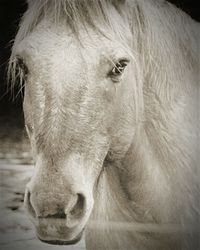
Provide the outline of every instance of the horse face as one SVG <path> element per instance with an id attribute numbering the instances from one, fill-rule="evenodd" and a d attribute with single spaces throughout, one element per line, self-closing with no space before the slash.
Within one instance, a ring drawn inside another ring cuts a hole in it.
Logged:
<path id="1" fill-rule="evenodd" d="M 55 27 L 52 23 L 42 22 L 34 31 L 17 46 L 16 53 L 21 62 L 21 66 L 26 74 L 26 79 L 24 103 L 24 110 L 26 127 L 31 143 L 35 160 L 35 173 L 27 187 L 25 201 L 27 209 L 37 229 L 38 236 L 41 240 L 51 243 L 71 244 L 77 240 L 83 231 L 91 213 L 95 196 L 94 188 L 105 165 L 105 158 L 109 155 L 123 157 L 132 140 L 134 119 L 131 88 L 134 74 L 130 69 L 131 59 L 127 51 L 117 39 L 109 39 L 91 30 L 78 32 L 81 43 L 65 26 Z"/>

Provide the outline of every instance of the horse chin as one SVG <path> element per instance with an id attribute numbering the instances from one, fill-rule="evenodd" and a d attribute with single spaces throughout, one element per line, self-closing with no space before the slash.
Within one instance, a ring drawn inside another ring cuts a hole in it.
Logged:
<path id="1" fill-rule="evenodd" d="M 61 222 L 61 220 L 60 219 L 58 224 L 57 221 L 58 220 L 52 221 L 50 223 L 45 220 L 41 220 L 43 221 L 39 223 L 40 224 L 36 226 L 37 236 L 39 240 L 45 243 L 56 245 L 72 245 L 78 243 L 81 239 L 84 231 L 84 227 L 82 230 L 79 228 L 71 228 L 71 229 L 66 226 L 65 223 Z"/>

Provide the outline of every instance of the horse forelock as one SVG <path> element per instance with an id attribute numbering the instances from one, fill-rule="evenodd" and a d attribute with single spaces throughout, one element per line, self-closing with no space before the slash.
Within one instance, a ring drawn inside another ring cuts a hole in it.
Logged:
<path id="1" fill-rule="evenodd" d="M 20 90 L 23 89 L 23 75 L 18 68 L 16 55 L 15 51 L 18 44 L 30 34 L 37 26 L 41 21 L 46 19 L 51 20 L 52 23 L 57 26 L 60 26 L 60 23 L 64 21 L 67 26 L 72 30 L 73 34 L 79 39 L 79 32 L 80 28 L 86 30 L 89 28 L 91 28 L 102 35 L 110 39 L 109 33 L 106 27 L 114 34 L 118 37 L 126 50 L 127 50 L 127 39 L 125 30 L 129 31 L 127 30 L 131 27 L 127 27 L 129 20 L 127 11 L 129 9 L 127 8 L 123 10 L 122 6 L 123 0 L 119 0 L 115 1 L 111 0 L 95 1 L 92 0 L 88 2 L 87 0 L 58 0 L 60 1 L 52 0 L 37 0 L 39 1 L 28 0 L 28 6 L 27 10 L 22 18 L 19 28 L 13 44 L 11 56 L 9 61 L 8 70 L 8 82 L 11 82 L 11 90 L 13 90 L 15 83 L 18 82 L 20 86 Z M 125 23 L 121 22 L 121 20 L 117 20 L 116 13 L 121 18 L 125 20 Z M 115 12 L 114 14 L 110 12 L 109 7 Z M 103 30 L 97 25 L 100 23 Z M 82 42 L 79 40 L 80 44 Z"/>
<path id="2" fill-rule="evenodd" d="M 122 16 L 121 6 L 120 2 L 124 1 L 103 0 L 103 1 L 98 0 L 98 1 L 76 0 L 75 1 L 71 0 L 62 0 L 58 1 L 54 0 L 48 0 L 44 1 L 40 0 L 37 1 L 29 0 L 28 10 L 24 16 L 25 22 L 23 22 L 23 25 L 26 30 L 23 35 L 26 35 L 43 19 L 50 16 L 52 21 L 56 24 L 60 25 L 60 20 L 64 19 L 66 22 L 74 32 L 76 34 L 78 34 L 80 24 L 87 29 L 88 25 L 96 29 L 99 29 L 96 25 L 96 19 L 98 18 L 104 25 L 108 25 L 113 28 L 111 19 L 112 17 L 109 11 L 109 7 L 111 6 Z"/>

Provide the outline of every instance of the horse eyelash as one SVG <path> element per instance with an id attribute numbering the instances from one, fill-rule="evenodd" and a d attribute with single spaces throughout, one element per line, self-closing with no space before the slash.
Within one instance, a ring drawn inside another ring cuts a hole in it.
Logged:
<path id="1" fill-rule="evenodd" d="M 109 71 L 108 76 L 111 77 L 116 77 L 118 76 L 117 73 L 122 74 L 124 70 L 130 61 L 131 60 L 125 59 L 120 59 L 115 63 L 113 63 L 113 68 Z"/>

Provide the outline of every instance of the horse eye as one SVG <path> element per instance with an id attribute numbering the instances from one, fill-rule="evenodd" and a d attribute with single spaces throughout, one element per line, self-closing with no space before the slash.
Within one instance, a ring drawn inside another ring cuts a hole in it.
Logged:
<path id="1" fill-rule="evenodd" d="M 24 61 L 21 57 L 17 57 L 17 64 L 18 70 L 22 72 L 24 78 L 26 78 L 29 72 L 28 68 Z"/>
<path id="2" fill-rule="evenodd" d="M 112 78 L 120 77 L 123 73 L 125 69 L 128 64 L 129 61 L 124 59 L 122 60 L 121 60 L 116 63 L 114 68 L 109 72 L 109 76 Z"/>

